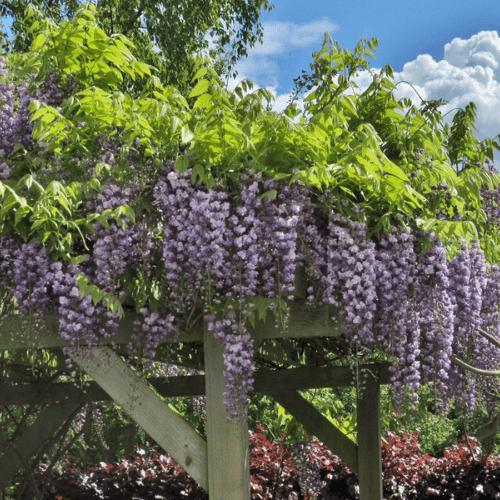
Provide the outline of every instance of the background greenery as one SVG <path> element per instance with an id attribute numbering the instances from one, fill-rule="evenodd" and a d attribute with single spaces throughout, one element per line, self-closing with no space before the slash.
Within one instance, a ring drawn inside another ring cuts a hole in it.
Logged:
<path id="1" fill-rule="evenodd" d="M 108 36 L 120 32 L 135 44 L 135 52 L 140 60 L 157 68 L 158 76 L 164 85 L 173 85 L 186 96 L 190 89 L 190 75 L 195 63 L 194 54 L 209 47 L 204 35 L 213 36 L 214 46 L 208 53 L 217 62 L 216 69 L 221 76 L 229 76 L 238 60 L 247 55 L 248 49 L 263 40 L 263 28 L 259 21 L 262 10 L 269 12 L 274 8 L 267 0 L 217 0 L 208 2 L 204 0 L 177 1 L 169 0 L 98 0 L 93 2 L 99 13 L 99 26 Z M 4 30 L 0 30 L 0 42 L 5 52 L 27 53 L 33 41 L 32 23 L 48 21 L 59 24 L 65 19 L 73 18 L 84 3 L 78 0 L 3 0 L 0 4 L 0 16 L 10 16 L 13 20 L 12 26 L 13 40 L 9 41 Z M 131 80 L 126 80 L 125 85 L 136 91 L 141 91 Z"/>

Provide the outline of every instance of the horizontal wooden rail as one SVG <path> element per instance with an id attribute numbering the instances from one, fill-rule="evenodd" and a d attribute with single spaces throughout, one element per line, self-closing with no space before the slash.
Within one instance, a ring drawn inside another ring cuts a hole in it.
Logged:
<path id="1" fill-rule="evenodd" d="M 284 370 L 272 370 L 262 369 L 256 372 L 255 377 L 255 390 L 265 392 L 275 391 L 277 387 L 284 387 L 291 390 L 303 390 L 315 388 L 331 388 L 351 385 L 355 382 L 352 368 L 342 366 L 338 367 L 302 367 Z M 389 384 L 391 375 L 390 368 L 390 363 L 382 363 L 380 364 L 373 364 L 359 365 L 359 369 L 361 373 L 365 370 L 368 370 L 375 375 L 379 384 Z"/>
<path id="2" fill-rule="evenodd" d="M 255 328 L 249 328 L 254 339 L 318 337 L 338 337 L 343 333 L 337 310 L 331 306 L 314 307 L 302 300 L 297 300 L 289 303 L 290 309 L 290 317 L 287 329 L 283 330 L 276 326 L 276 319 L 273 313 L 269 312 L 265 322 L 257 320 Z M 29 318 L 17 315 L 0 317 L 0 350 L 68 347 L 72 344 L 67 340 L 61 338 L 58 333 L 57 319 L 53 316 L 47 319 L 46 324 L 30 322 Z M 126 313 L 125 317 L 120 321 L 117 335 L 112 338 L 102 340 L 102 344 L 126 344 L 131 342 L 134 321 L 141 318 L 134 313 Z M 203 330 L 201 321 L 191 332 L 180 332 L 179 335 L 165 338 L 162 343 L 181 342 L 203 342 Z"/>
<path id="3" fill-rule="evenodd" d="M 297 390 L 346 386 L 353 384 L 353 377 L 352 370 L 346 367 L 301 367 L 284 370 L 273 370 L 261 369 L 254 374 L 255 383 L 254 387 L 257 392 L 269 392 L 278 387 Z M 107 401 L 112 399 L 96 382 L 87 382 L 84 387 L 85 395 L 72 383 L 55 383 L 47 385 L 39 384 L 0 384 L 0 406 L 18 405 L 54 402 L 65 400 L 80 401 Z M 162 397 L 190 397 L 201 396 L 205 394 L 204 375 L 183 376 L 150 378 L 146 380 Z M 378 365 L 362 365 L 362 369 L 369 369 L 377 378 L 379 384 L 390 384 L 390 378 L 389 363 Z"/>

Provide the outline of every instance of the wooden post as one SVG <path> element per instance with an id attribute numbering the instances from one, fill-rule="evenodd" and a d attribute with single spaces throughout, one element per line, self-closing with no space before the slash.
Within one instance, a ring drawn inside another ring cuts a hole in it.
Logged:
<path id="1" fill-rule="evenodd" d="M 240 416 L 227 422 L 228 413 L 224 404 L 223 395 L 225 388 L 223 352 L 223 345 L 221 340 L 216 340 L 212 333 L 205 329 L 204 336 L 204 356 L 207 426 L 209 500 L 250 500 L 249 440 L 248 431 L 248 424 L 246 416 Z"/>
<path id="2" fill-rule="evenodd" d="M 358 388 L 357 423 L 358 458 L 359 492 L 359 500 L 383 500 L 382 474 L 381 443 L 380 402 L 380 393 L 378 381 L 370 371 L 363 371 L 360 376 L 362 382 L 361 392 Z"/>

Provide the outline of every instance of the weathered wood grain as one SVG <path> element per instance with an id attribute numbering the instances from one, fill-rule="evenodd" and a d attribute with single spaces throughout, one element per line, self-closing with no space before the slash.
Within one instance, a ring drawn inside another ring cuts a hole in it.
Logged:
<path id="1" fill-rule="evenodd" d="M 291 311 L 288 329 L 284 330 L 277 327 L 275 318 L 272 313 L 268 313 L 265 321 L 257 321 L 255 327 L 249 329 L 254 339 L 320 337 L 337 337 L 341 335 L 342 328 L 335 309 L 329 306 L 314 308 L 304 300 L 298 300 L 289 303 Z M 0 318 L 0 350 L 39 348 L 48 348 L 67 347 L 72 344 L 59 336 L 56 318 L 52 316 L 47 319 L 47 324 L 32 323 L 26 318 L 15 315 Z M 117 335 L 113 338 L 101 340 L 104 345 L 110 345 L 114 343 L 119 345 L 131 342 L 134 320 L 139 319 L 137 315 L 127 312 L 124 318 L 119 325 Z M 178 336 L 166 337 L 161 343 L 182 342 L 201 342 L 203 338 L 203 326 L 200 322 L 191 332 L 180 332 Z"/>
<path id="2" fill-rule="evenodd" d="M 358 472 L 358 454 L 357 445 L 350 440 L 342 433 L 310 403 L 294 390 L 275 390 L 268 393 L 274 399 L 299 421 L 304 425 L 309 432 L 330 448 L 333 453 L 342 459 L 354 472 Z"/>
<path id="3" fill-rule="evenodd" d="M 380 395 L 379 384 L 371 372 L 361 372 L 361 389 L 358 389 L 357 422 L 358 457 L 359 491 L 359 500 L 383 500 L 382 471 L 381 446 L 380 411 Z"/>
<path id="4" fill-rule="evenodd" d="M 203 438 L 197 434 L 195 430 L 166 404 L 159 397 L 148 384 L 138 377 L 132 369 L 116 354 L 108 347 L 94 347 L 91 359 L 71 355 L 72 360 L 94 379 L 107 394 L 129 414 L 131 418 L 180 464 L 197 483 L 201 488 L 208 489 L 207 451 L 207 445 Z"/>
<path id="5" fill-rule="evenodd" d="M 206 422 L 208 450 L 208 462 L 209 496 L 210 500 L 250 500 L 249 442 L 247 417 L 243 414 L 227 422 L 228 413 L 224 404 L 225 381 L 224 374 L 223 346 L 222 341 L 215 339 L 212 333 L 207 331 L 204 338 L 206 400 L 205 404 L 207 418 Z"/>

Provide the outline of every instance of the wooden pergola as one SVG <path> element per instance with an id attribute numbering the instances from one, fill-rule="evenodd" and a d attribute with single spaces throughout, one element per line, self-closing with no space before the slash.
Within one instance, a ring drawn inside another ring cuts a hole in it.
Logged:
<path id="1" fill-rule="evenodd" d="M 161 447 L 168 452 L 209 495 L 210 500 L 250 500 L 249 446 L 248 423 L 245 415 L 226 422 L 227 413 L 223 400 L 225 388 L 222 342 L 218 340 L 200 324 L 190 332 L 181 333 L 176 339 L 165 339 L 164 342 L 203 342 L 204 375 L 182 376 L 142 380 L 109 345 L 113 342 L 118 345 L 130 342 L 134 316 L 127 313 L 119 326 L 118 335 L 106 344 L 93 347 L 91 360 L 72 355 L 73 362 L 81 367 L 93 380 L 83 394 L 82 390 L 72 383 L 17 385 L 0 381 L 0 406 L 44 403 L 49 405 L 30 426 L 0 453 L 0 491 L 9 486 L 18 471 L 58 430 L 89 398 L 94 401 L 114 400 Z M 353 370 L 347 367 L 301 367 L 283 370 L 260 369 L 255 374 L 255 389 L 272 397 L 347 464 L 359 477 L 359 499 L 364 500 L 382 500 L 381 436 L 379 386 L 390 382 L 389 365 L 366 365 L 363 377 L 363 390 L 358 394 L 357 415 L 357 444 L 353 443 L 297 391 L 307 389 L 346 386 L 353 384 Z M 278 328 L 271 314 L 266 321 L 257 321 L 251 333 L 254 340 L 288 338 L 339 337 L 341 333 L 340 323 L 327 306 L 312 314 L 306 300 L 290 302 L 291 312 L 288 329 L 285 333 Z M 29 349 L 54 349 L 69 346 L 59 335 L 54 320 L 52 326 L 38 327 L 18 315 L 0 318 L 0 350 Z M 205 395 L 206 399 L 207 437 L 206 441 L 158 396 L 169 397 Z"/>

